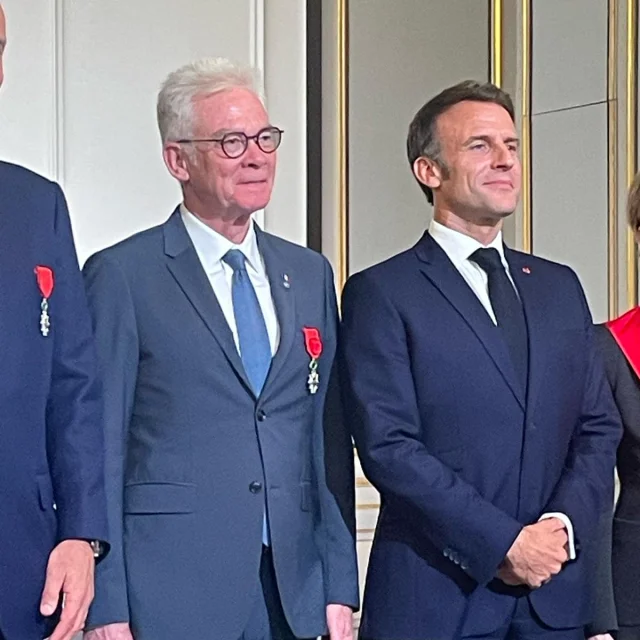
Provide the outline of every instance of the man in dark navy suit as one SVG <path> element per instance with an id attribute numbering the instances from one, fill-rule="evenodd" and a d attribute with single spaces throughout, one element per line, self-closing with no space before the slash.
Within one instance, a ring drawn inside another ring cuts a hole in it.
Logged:
<path id="1" fill-rule="evenodd" d="M 19 166 L 0 162 L 0 359 L 4 371 L 0 377 L 0 618 L 0 638 L 7 640 L 28 640 L 50 636 L 52 640 L 69 640 L 83 625 L 92 597 L 95 558 L 106 553 L 106 505 L 104 488 L 100 390 L 97 381 L 91 326 L 64 197 L 58 186 Z M 3 78 L 1 62 L 6 43 L 5 16 L 0 6 L 0 84 Z"/>
<path id="2" fill-rule="evenodd" d="M 468 81 L 445 90 L 421 108 L 410 126 L 407 147 L 413 173 L 435 210 L 430 228 L 413 248 L 350 278 L 344 293 L 342 363 L 346 403 L 364 471 L 381 493 L 381 511 L 371 554 L 362 619 L 362 636 L 379 640 L 416 640 L 461 638 L 578 640 L 590 616 L 584 555 L 602 510 L 611 506 L 616 449 L 621 427 L 592 342 L 591 318 L 580 283 L 570 268 L 506 248 L 502 240 L 502 221 L 517 208 L 521 173 L 513 106 L 509 96 L 494 86 Z"/>

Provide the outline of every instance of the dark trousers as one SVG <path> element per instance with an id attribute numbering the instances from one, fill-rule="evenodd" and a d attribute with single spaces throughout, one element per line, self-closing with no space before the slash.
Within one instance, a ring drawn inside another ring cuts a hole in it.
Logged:
<path id="1" fill-rule="evenodd" d="M 539 639 L 546 640 L 585 640 L 584 628 L 563 629 L 559 630 L 547 627 L 536 614 L 525 596 L 517 599 L 513 615 L 503 626 L 491 634 L 478 636 L 464 636 L 462 640 L 535 640 Z"/>
<path id="2" fill-rule="evenodd" d="M 240 640 L 297 640 L 289 626 L 284 613 L 277 585 L 271 552 L 268 547 L 264 547 L 261 560 L 260 571 L 260 586 L 257 590 L 255 603 L 246 628 Z"/>

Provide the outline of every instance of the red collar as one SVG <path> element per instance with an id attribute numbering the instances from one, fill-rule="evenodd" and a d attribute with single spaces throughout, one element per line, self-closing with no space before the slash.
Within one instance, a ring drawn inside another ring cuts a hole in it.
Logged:
<path id="1" fill-rule="evenodd" d="M 636 307 L 617 318 L 606 323 L 606 324 L 620 348 L 637 375 L 640 377 L 640 307 Z"/>

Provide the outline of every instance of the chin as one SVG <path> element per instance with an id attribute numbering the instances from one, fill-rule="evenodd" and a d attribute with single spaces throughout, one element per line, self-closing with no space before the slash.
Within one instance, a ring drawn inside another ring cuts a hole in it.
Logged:
<path id="1" fill-rule="evenodd" d="M 250 201 L 240 201 L 236 203 L 238 208 L 250 214 L 254 213 L 265 208 L 269 202 L 269 198 L 263 199 L 258 199 Z"/>
<path id="2" fill-rule="evenodd" d="M 509 198 L 498 202 L 493 202 L 489 203 L 489 209 L 494 212 L 494 214 L 500 217 L 506 217 L 514 213 L 517 206 L 517 199 L 513 199 Z"/>

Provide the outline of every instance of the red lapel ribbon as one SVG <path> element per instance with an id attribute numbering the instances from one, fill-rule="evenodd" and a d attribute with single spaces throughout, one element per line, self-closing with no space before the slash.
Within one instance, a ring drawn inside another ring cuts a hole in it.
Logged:
<path id="1" fill-rule="evenodd" d="M 36 274 L 38 286 L 42 296 L 45 298 L 50 298 L 52 292 L 54 287 L 54 278 L 52 268 L 40 265 L 34 269 L 34 273 Z"/>
<path id="2" fill-rule="evenodd" d="M 614 338 L 638 377 L 640 377 L 640 307 L 636 307 L 617 318 L 606 323 Z"/>
<path id="3" fill-rule="evenodd" d="M 307 352 L 311 358 L 315 360 L 319 358 L 323 350 L 323 346 L 319 330 L 313 327 L 304 327 L 303 330 L 305 341 L 305 345 Z"/>

